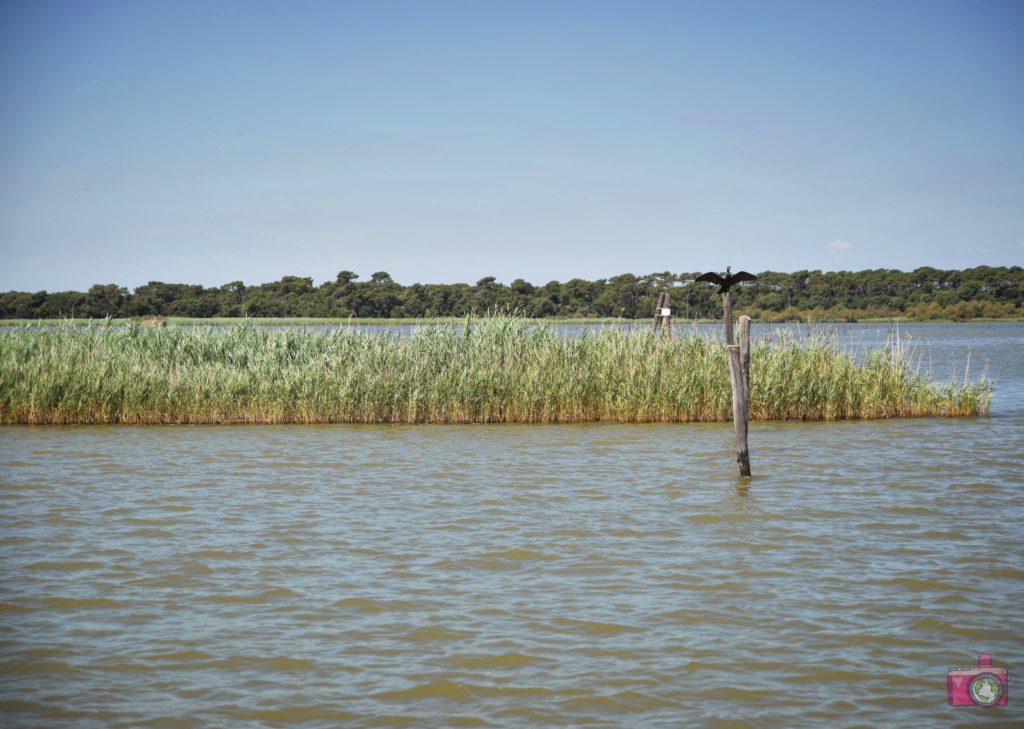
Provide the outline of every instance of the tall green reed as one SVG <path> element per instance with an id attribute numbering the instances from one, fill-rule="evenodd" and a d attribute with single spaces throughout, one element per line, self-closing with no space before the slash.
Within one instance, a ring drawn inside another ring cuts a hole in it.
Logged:
<path id="1" fill-rule="evenodd" d="M 548 325 L 514 317 L 484 318 L 463 331 L 450 325 L 420 327 L 409 337 L 344 330 L 323 334 L 294 329 L 270 331 L 244 324 L 220 330 L 192 327 L 88 326 L 16 331 L 0 336 L 0 423 L 427 423 L 549 423 L 599 421 L 638 422 L 730 421 L 731 394 L 725 350 L 719 340 L 695 334 L 669 341 L 646 330 L 626 331 L 615 326 L 573 337 L 562 335 Z M 993 390 L 988 382 L 939 384 L 930 381 L 900 349 L 882 349 L 856 357 L 827 336 L 803 340 L 782 336 L 754 344 L 751 356 L 751 420 L 870 418 L 987 415 Z"/>

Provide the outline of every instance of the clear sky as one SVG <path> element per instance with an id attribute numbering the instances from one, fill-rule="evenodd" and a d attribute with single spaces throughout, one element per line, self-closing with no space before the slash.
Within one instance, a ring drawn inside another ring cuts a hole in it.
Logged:
<path id="1" fill-rule="evenodd" d="M 971 0 L 630 2 L 222 1 L 0 0 L 0 290 L 82 290 L 98 282 L 137 286 L 151 280 L 217 285 L 238 279 L 257 284 L 293 274 L 331 280 L 339 270 L 388 271 L 400 283 L 527 279 L 535 283 L 656 271 L 845 269 L 1024 264 L 1024 2 Z"/>

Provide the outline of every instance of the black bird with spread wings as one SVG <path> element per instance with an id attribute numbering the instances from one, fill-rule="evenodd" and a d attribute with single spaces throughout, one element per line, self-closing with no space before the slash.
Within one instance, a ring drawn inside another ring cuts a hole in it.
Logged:
<path id="1" fill-rule="evenodd" d="M 745 281 L 754 281 L 758 277 L 745 271 L 740 271 L 735 274 L 731 274 L 731 267 L 727 267 L 725 277 L 720 276 L 716 273 L 712 272 L 705 273 L 697 277 L 694 281 L 706 281 L 718 285 L 720 294 L 726 293 L 735 284 Z"/>

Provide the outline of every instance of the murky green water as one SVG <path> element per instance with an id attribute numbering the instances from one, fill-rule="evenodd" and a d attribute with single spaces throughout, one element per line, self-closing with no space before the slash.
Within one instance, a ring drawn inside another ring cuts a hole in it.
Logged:
<path id="1" fill-rule="evenodd" d="M 972 350 L 972 369 L 988 366 L 998 385 L 992 417 L 984 419 L 753 425 L 750 433 L 755 479 L 745 488 L 736 481 L 729 425 L 186 427 L 4 428 L 0 435 L 0 724 L 16 726 L 651 726 L 793 727 L 1010 725 L 1024 716 L 1018 694 L 1002 709 L 948 708 L 944 672 L 989 651 L 1019 682 L 1024 659 L 1024 326 L 959 325 L 914 335 L 940 367 Z"/>

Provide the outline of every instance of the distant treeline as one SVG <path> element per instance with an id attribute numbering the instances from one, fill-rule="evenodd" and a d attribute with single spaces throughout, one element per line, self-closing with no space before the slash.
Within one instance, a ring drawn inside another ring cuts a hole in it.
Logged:
<path id="1" fill-rule="evenodd" d="M 385 272 L 375 272 L 365 282 L 353 271 L 341 271 L 334 280 L 315 287 L 311 277 L 288 276 L 271 283 L 249 286 L 238 280 L 218 287 L 152 282 L 131 291 L 115 284 L 96 284 L 86 292 L 8 292 L 0 295 L 0 319 L 135 317 L 341 317 L 384 318 L 413 317 L 459 317 L 474 313 L 509 311 L 532 317 L 607 317 L 644 318 L 652 315 L 660 291 L 671 291 L 673 314 L 682 319 L 715 318 L 721 316 L 721 303 L 714 286 L 693 282 L 699 272 L 678 273 L 664 272 L 641 276 L 624 274 L 594 281 L 579 279 L 535 285 L 519 278 L 505 286 L 489 276 L 471 284 L 398 284 Z M 773 321 L 802 319 L 852 321 L 861 318 L 899 316 L 918 319 L 1015 318 L 1024 316 L 1024 268 L 981 266 L 964 270 L 941 270 L 924 266 L 911 272 L 883 269 L 849 272 L 800 271 L 792 273 L 761 272 L 757 281 L 734 288 L 734 309 L 759 319 Z"/>

